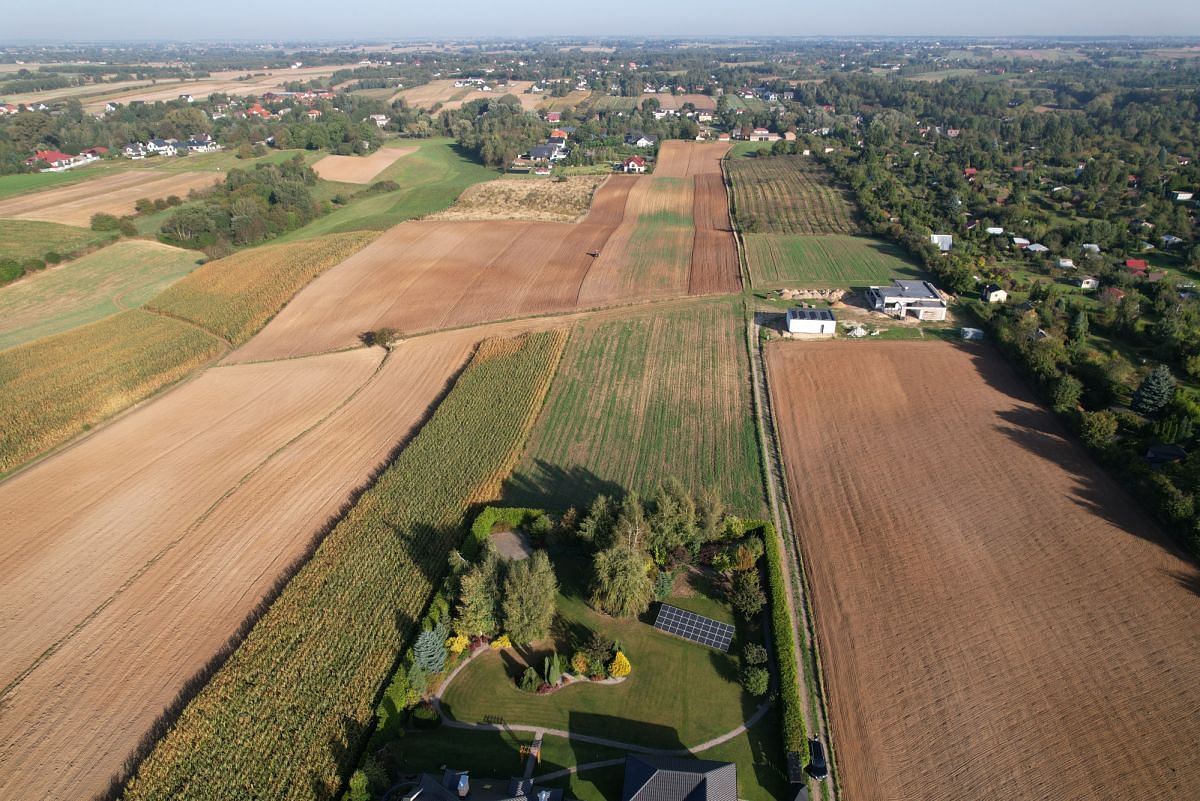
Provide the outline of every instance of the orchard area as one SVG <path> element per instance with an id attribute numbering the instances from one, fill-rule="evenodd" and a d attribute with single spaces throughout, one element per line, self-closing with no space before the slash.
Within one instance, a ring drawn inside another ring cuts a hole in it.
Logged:
<path id="1" fill-rule="evenodd" d="M 580 767 L 579 776 L 564 778 L 571 793 L 587 800 L 613 792 L 609 768 L 586 768 L 587 763 L 622 756 L 621 744 L 668 750 L 691 749 L 704 758 L 747 752 L 742 798 L 768 798 L 784 784 L 776 718 L 771 707 L 770 661 L 762 621 L 767 602 L 760 571 L 764 546 L 760 525 L 726 513 L 722 502 L 709 492 L 695 498 L 676 480 L 667 480 L 647 501 L 630 492 L 619 499 L 598 495 L 584 512 L 572 508 L 557 514 L 526 508 L 486 508 L 477 518 L 465 548 L 451 555 L 451 575 L 431 606 L 411 649 L 405 654 L 380 707 L 377 731 L 351 787 L 365 798 L 408 774 L 449 766 L 499 778 L 521 774 L 520 745 L 530 742 L 534 728 L 547 731 L 547 756 L 534 778 L 563 768 Z M 661 632 L 652 626 L 660 601 L 736 626 L 728 654 Z M 609 739 L 612 747 L 563 737 L 562 733 Z"/>

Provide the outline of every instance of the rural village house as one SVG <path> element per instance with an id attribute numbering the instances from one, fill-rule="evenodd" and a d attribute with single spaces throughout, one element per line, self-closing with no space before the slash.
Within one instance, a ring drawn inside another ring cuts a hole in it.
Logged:
<path id="1" fill-rule="evenodd" d="M 911 314 L 921 321 L 940 321 L 946 319 L 947 305 L 930 282 L 926 281 L 897 279 L 891 287 L 872 286 L 867 290 L 866 297 L 872 309 L 896 318 L 903 318 Z"/>
<path id="2" fill-rule="evenodd" d="M 622 163 L 624 172 L 629 173 L 645 173 L 646 169 L 646 162 L 643 157 L 634 155 L 624 159 Z"/>

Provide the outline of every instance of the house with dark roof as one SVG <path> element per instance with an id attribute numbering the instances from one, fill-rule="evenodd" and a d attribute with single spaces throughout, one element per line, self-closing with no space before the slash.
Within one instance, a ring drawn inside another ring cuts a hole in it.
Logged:
<path id="1" fill-rule="evenodd" d="M 658 140 L 658 136 L 649 136 L 640 131 L 634 131 L 627 134 L 624 141 L 626 145 L 630 145 L 642 148 L 647 148 L 655 146 Z"/>
<path id="2" fill-rule="evenodd" d="M 866 290 L 866 298 L 872 310 L 879 311 L 896 318 L 904 318 L 911 314 L 919 320 L 928 321 L 939 321 L 947 319 L 947 304 L 931 283 L 926 281 L 896 279 L 891 287 L 873 286 Z"/>
<path id="3" fill-rule="evenodd" d="M 621 801 L 738 801 L 736 764 L 716 761 L 630 754 L 626 756 L 624 779 Z"/>
<path id="4" fill-rule="evenodd" d="M 544 145 L 537 145 L 531 148 L 528 155 L 530 160 L 535 161 L 549 161 L 555 159 L 560 149 L 554 145 L 546 144 Z"/>

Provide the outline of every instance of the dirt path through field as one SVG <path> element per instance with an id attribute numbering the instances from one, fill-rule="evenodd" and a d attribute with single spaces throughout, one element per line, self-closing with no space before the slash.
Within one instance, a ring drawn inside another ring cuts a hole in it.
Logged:
<path id="1" fill-rule="evenodd" d="M 847 799 L 1056 798 L 1191 797 L 1200 780 L 1194 745 L 1200 738 L 1200 571 L 1072 441 L 993 351 L 938 342 L 840 342 L 776 343 L 766 349 L 770 384 L 786 465 L 792 517 L 805 557 L 821 642 L 840 777 Z"/>

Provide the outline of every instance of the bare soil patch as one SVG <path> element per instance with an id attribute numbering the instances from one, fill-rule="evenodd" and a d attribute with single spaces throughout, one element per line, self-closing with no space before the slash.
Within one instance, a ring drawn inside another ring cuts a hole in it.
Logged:
<path id="1" fill-rule="evenodd" d="M 377 371 L 382 352 L 366 349 L 303 360 L 217 368 L 73 447 L 0 485 L 0 503 L 6 511 L 8 535 L 0 545 L 0 578 L 7 590 L 0 599 L 0 633 L 8 644 L 0 660 L 4 715 L 0 717 L 0 797 L 74 799 L 99 793 L 173 695 L 221 646 L 292 561 L 398 443 L 407 438 L 468 357 L 478 337 L 472 332 L 454 332 L 400 344 Z"/>
<path id="2" fill-rule="evenodd" d="M 518 531 L 495 531 L 491 536 L 491 540 L 500 556 L 507 560 L 520 561 L 532 557 L 533 549 L 528 537 Z"/>
<path id="3" fill-rule="evenodd" d="M 1062 430 L 994 351 L 944 343 L 830 342 L 770 344 L 767 365 L 787 471 L 791 510 L 807 563 L 830 703 L 832 733 L 844 795 L 854 799 L 962 798 L 1091 799 L 1121 794 L 1167 798 L 1191 797 L 1200 780 L 1194 745 L 1200 735 L 1200 572 Z"/>
<path id="4" fill-rule="evenodd" d="M 653 175 L 661 177 L 689 177 L 701 174 L 721 174 L 721 160 L 732 147 L 729 143 L 710 142 L 706 143 L 690 142 L 679 140 L 669 140 L 661 144 Z"/>
<path id="5" fill-rule="evenodd" d="M 575 222 L 587 214 L 594 195 L 605 180 L 605 176 L 587 175 L 583 176 L 568 176 L 565 181 L 556 181 L 513 177 L 479 183 L 467 188 L 451 208 L 425 218 L 432 220 L 526 220 L 546 222 Z"/>
<path id="6" fill-rule="evenodd" d="M 39 220 L 86 227 L 90 225 L 92 214 L 107 213 L 120 216 L 134 213 L 135 202 L 141 198 L 157 199 L 175 195 L 185 199 L 189 191 L 206 189 L 220 180 L 220 174 L 211 172 L 159 172 L 147 169 L 125 171 L 92 180 L 0 201 L 0 217 Z"/>
<path id="7" fill-rule="evenodd" d="M 313 164 L 313 169 L 320 178 L 332 181 L 361 184 L 367 184 L 398 159 L 416 151 L 418 147 L 381 148 L 368 156 L 344 156 L 332 155 L 326 156 Z"/>

